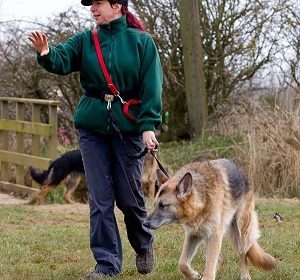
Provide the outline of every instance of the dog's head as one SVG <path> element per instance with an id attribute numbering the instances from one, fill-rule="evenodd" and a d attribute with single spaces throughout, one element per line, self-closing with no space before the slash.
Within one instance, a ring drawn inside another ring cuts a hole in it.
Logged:
<path id="1" fill-rule="evenodd" d="M 146 218 L 145 225 L 150 228 L 155 229 L 167 224 L 174 222 L 182 222 L 186 215 L 190 215 L 193 210 L 192 210 L 194 202 L 193 181 L 192 174 L 189 172 L 184 173 L 182 176 L 178 176 L 169 178 L 165 175 L 159 170 L 157 172 L 157 177 L 160 183 L 160 187 L 154 201 L 154 208 L 151 214 Z"/>

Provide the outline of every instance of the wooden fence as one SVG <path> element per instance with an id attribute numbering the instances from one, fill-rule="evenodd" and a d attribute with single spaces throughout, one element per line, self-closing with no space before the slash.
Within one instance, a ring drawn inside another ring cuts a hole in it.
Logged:
<path id="1" fill-rule="evenodd" d="M 25 186 L 26 168 L 31 165 L 40 169 L 47 169 L 52 159 L 56 158 L 58 142 L 57 139 L 57 111 L 59 102 L 55 101 L 2 97 L 0 97 L 0 140 L 0 189 L 11 192 L 23 195 L 32 195 L 38 191 L 36 183 L 31 186 Z M 41 137 L 46 140 L 48 148 L 43 151 L 44 157 L 41 156 L 42 152 Z M 41 123 L 42 110 L 48 119 L 47 123 Z M 31 148 L 25 147 L 25 138 L 30 140 Z"/>

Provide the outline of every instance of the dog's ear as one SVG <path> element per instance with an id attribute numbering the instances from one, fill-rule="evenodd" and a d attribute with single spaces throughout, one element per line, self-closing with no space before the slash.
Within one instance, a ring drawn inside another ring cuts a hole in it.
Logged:
<path id="1" fill-rule="evenodd" d="M 166 182 L 169 178 L 159 169 L 156 170 L 156 171 L 158 182 L 159 180 L 160 185 L 161 185 Z"/>
<path id="2" fill-rule="evenodd" d="M 177 191 L 177 199 L 181 201 L 183 201 L 187 199 L 192 192 L 192 176 L 189 172 L 185 174 L 179 183 L 176 189 Z"/>

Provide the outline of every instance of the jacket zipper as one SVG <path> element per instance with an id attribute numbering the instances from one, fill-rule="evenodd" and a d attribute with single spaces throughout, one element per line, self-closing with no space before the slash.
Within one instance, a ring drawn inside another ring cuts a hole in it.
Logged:
<path id="1" fill-rule="evenodd" d="M 111 37 L 112 37 L 111 40 L 111 46 L 109 56 L 109 69 L 110 77 L 112 80 L 111 72 L 112 68 L 111 70 L 112 64 L 112 54 L 114 42 L 114 31 L 110 29 Z"/>
<path id="2" fill-rule="evenodd" d="M 109 28 L 111 36 L 111 43 L 109 55 L 108 65 L 108 69 L 111 80 L 112 80 L 111 68 L 112 66 L 112 55 L 113 47 L 114 37 L 114 33 L 112 29 L 111 30 L 111 26 L 109 26 Z M 108 130 L 111 133 L 113 130 L 113 124 L 110 122 L 109 121 Z"/>

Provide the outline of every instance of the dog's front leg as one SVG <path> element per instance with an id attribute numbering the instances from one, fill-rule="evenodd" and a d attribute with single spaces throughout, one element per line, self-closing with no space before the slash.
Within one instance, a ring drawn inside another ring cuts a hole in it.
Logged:
<path id="1" fill-rule="evenodd" d="M 215 280 L 217 268 L 221 251 L 222 242 L 224 233 L 223 229 L 217 229 L 211 236 L 210 238 L 207 238 L 206 243 L 206 259 L 205 270 L 203 276 L 203 280 Z"/>
<path id="2" fill-rule="evenodd" d="M 55 188 L 55 186 L 49 185 L 46 185 L 42 186 L 41 190 L 38 196 L 36 204 L 37 203 L 39 205 L 44 204 L 45 200 L 47 194 L 50 190 Z"/>
<path id="3" fill-rule="evenodd" d="M 202 277 L 197 271 L 193 270 L 191 266 L 191 262 L 197 251 L 199 247 L 201 240 L 202 239 L 198 236 L 194 235 L 190 233 L 186 230 L 184 243 L 181 255 L 179 262 L 179 268 L 186 278 L 190 280 L 198 280 L 202 279 Z"/>

